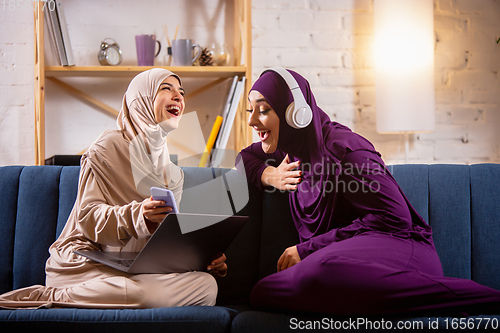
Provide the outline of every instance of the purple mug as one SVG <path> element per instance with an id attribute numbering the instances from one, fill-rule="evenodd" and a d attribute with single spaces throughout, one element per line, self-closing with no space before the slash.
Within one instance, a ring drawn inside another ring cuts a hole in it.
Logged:
<path id="1" fill-rule="evenodd" d="M 161 50 L 161 45 L 160 41 L 156 40 L 155 35 L 136 35 L 135 37 L 137 54 L 138 66 L 153 66 L 155 57 L 157 57 Z M 156 44 L 158 44 L 158 51 L 155 53 Z"/>

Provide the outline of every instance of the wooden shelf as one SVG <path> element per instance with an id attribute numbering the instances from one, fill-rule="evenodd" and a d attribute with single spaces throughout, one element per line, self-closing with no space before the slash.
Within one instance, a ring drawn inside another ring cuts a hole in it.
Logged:
<path id="1" fill-rule="evenodd" d="M 154 68 L 165 68 L 177 74 L 181 77 L 204 78 L 223 78 L 234 77 L 235 75 L 244 76 L 247 70 L 245 66 L 202 66 L 163 67 L 159 66 L 70 66 L 66 67 L 58 66 L 47 66 L 45 69 L 45 76 L 48 77 L 132 77 L 144 71 Z"/>
<path id="2" fill-rule="evenodd" d="M 159 66 L 72 66 L 65 67 L 61 66 L 45 66 L 44 49 L 44 13 L 42 9 L 41 0 L 38 0 L 38 4 L 34 3 L 34 61 L 35 119 L 35 164 L 39 165 L 44 164 L 45 158 L 45 87 L 46 79 L 58 85 L 74 96 L 114 116 L 119 112 L 61 80 L 58 80 L 62 77 L 124 77 L 131 78 L 143 71 L 154 68 L 158 68 Z M 234 63 L 240 64 L 244 58 L 244 65 L 238 66 L 202 67 L 198 66 L 174 67 L 159 67 L 170 70 L 183 78 L 207 78 L 209 82 L 187 95 L 186 99 L 208 90 L 233 76 L 246 77 L 245 91 L 240 101 L 239 108 L 234 121 L 233 130 L 235 138 L 235 150 L 239 150 L 251 143 L 251 132 L 246 124 L 246 113 L 242 101 L 249 91 L 251 84 L 251 0 L 233 0 L 234 7 L 232 28 L 235 32 L 233 39 L 233 43 L 235 51 Z"/>

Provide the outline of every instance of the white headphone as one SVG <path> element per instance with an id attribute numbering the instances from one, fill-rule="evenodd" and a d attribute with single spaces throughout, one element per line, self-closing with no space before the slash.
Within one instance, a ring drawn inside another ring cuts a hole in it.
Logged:
<path id="1" fill-rule="evenodd" d="M 286 122 L 293 128 L 297 129 L 301 129 L 307 127 L 311 123 L 313 115 L 310 107 L 307 103 L 302 93 L 298 84 L 292 75 L 285 69 L 281 67 L 273 67 L 265 70 L 261 73 L 261 77 L 265 72 L 272 71 L 278 73 L 285 81 L 289 87 L 292 94 L 294 100 L 287 108 L 285 115 Z"/>

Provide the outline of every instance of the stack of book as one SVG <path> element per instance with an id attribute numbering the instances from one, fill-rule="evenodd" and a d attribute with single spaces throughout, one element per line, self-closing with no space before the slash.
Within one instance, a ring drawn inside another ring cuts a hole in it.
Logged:
<path id="1" fill-rule="evenodd" d="M 226 148 L 231 131 L 242 94 L 244 90 L 245 82 L 246 78 L 244 77 L 238 80 L 238 76 L 234 76 L 225 107 L 221 116 L 217 117 L 213 127 L 204 153 L 199 166 L 204 168 L 208 159 L 208 155 L 212 156 L 209 163 L 211 167 L 219 167 L 224 157 Z"/>
<path id="2" fill-rule="evenodd" d="M 54 7 L 50 6 L 46 6 L 44 11 L 47 24 L 52 51 L 59 63 L 59 65 L 66 66 L 74 66 L 75 64 L 67 27 L 65 16 L 64 14 L 62 0 L 50 0 L 55 3 Z"/>

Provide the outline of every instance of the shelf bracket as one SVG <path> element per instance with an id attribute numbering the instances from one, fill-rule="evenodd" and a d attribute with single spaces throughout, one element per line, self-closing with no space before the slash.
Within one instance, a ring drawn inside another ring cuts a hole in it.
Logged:
<path id="1" fill-rule="evenodd" d="M 72 95 L 84 100 L 84 101 L 89 103 L 95 107 L 104 111 L 110 114 L 115 117 L 117 117 L 119 113 L 118 111 L 111 107 L 75 88 L 55 78 L 51 77 L 47 77 L 47 79 L 54 83 L 63 88 Z"/>
<path id="2" fill-rule="evenodd" d="M 221 83 L 228 79 L 229 78 L 220 78 L 218 79 L 213 81 L 203 86 L 198 89 L 187 94 L 186 93 L 185 100 L 187 100 L 196 96 L 204 92 Z"/>

